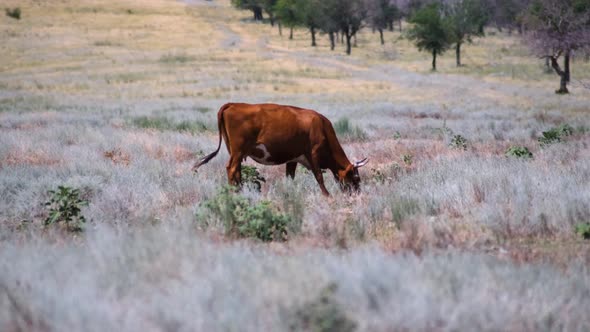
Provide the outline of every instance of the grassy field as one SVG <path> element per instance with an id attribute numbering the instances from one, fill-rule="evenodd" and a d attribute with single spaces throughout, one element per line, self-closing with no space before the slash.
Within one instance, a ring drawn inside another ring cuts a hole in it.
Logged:
<path id="1" fill-rule="evenodd" d="M 581 84 L 590 80 L 590 63 L 573 59 L 571 95 L 557 96 L 558 75 L 545 73 L 544 62 L 530 55 L 518 36 L 490 30 L 488 36 L 464 47 L 464 67 L 456 68 L 452 51 L 440 58 L 437 73 L 430 72 L 430 55 L 419 52 L 397 32 L 386 32 L 386 45 L 380 46 L 378 35 L 365 28 L 348 57 L 341 43 L 331 52 L 327 36 L 319 36 L 318 47 L 312 48 L 309 33 L 298 29 L 291 41 L 286 30 L 250 21 L 250 13 L 233 9 L 228 1 L 114 0 L 6 1 L 2 7 L 21 7 L 22 20 L 0 17 L 0 331 L 140 331 L 468 331 L 586 331 L 590 329 L 590 245 L 575 230 L 590 220 L 590 91 Z M 217 147 L 216 110 L 227 101 L 286 103 L 317 110 L 342 126 L 338 135 L 350 159 L 371 158 L 361 171 L 362 194 L 344 196 L 331 178 L 326 178 L 332 199 L 323 198 L 312 174 L 299 168 L 295 181 L 284 179 L 284 167 L 261 166 L 247 160 L 266 180 L 259 192 L 250 187 L 228 198 L 220 191 L 226 183 L 226 150 L 194 174 L 191 164 Z M 254 207 L 267 206 L 288 217 L 288 241 L 268 243 L 227 235 L 226 217 L 211 205 L 238 197 Z M 44 227 L 50 190 L 62 185 L 80 189 L 81 197 L 89 203 L 80 210 L 87 220 L 84 233 L 71 233 L 60 227 Z M 538 141 L 547 130 L 572 126 L 560 142 L 543 145 Z M 534 158 L 522 159 L 504 155 L 509 146 L 527 146 Z"/>

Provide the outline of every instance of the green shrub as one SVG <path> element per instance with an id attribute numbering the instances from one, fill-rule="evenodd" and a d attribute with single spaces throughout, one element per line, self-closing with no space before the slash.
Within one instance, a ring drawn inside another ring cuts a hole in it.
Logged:
<path id="1" fill-rule="evenodd" d="M 411 166 L 413 162 L 413 155 L 411 154 L 405 154 L 401 156 L 404 163 L 405 164 L 408 166 Z"/>
<path id="2" fill-rule="evenodd" d="M 383 184 L 384 183 L 391 180 L 382 170 L 374 168 L 371 168 L 371 178 L 374 182 Z"/>
<path id="3" fill-rule="evenodd" d="M 347 316 L 343 309 L 337 302 L 335 298 L 335 294 L 337 289 L 337 284 L 331 283 L 322 289 L 316 298 L 296 309 L 289 325 L 289 331 L 296 331 L 333 332 L 351 332 L 356 330 L 357 324 Z"/>
<path id="4" fill-rule="evenodd" d="M 58 186 L 58 190 L 51 190 L 47 192 L 52 196 L 44 205 L 49 209 L 49 216 L 44 220 L 44 225 L 48 225 L 60 223 L 65 223 L 67 230 L 71 231 L 78 232 L 83 230 L 83 225 L 86 221 L 84 216 L 80 214 L 81 210 L 81 207 L 89 205 L 87 201 L 81 199 L 79 189 L 76 189 L 64 186 Z"/>
<path id="5" fill-rule="evenodd" d="M 514 157 L 518 158 L 529 159 L 533 158 L 533 155 L 527 147 L 521 146 L 511 146 L 506 150 L 505 155 L 508 157 Z"/>
<path id="6" fill-rule="evenodd" d="M 21 16 L 21 9 L 18 7 L 17 7 L 13 9 L 7 8 L 6 7 L 5 12 L 7 16 L 13 18 L 17 20 L 20 20 Z"/>
<path id="7" fill-rule="evenodd" d="M 351 124 L 348 118 L 345 117 L 340 119 L 334 123 L 334 129 L 337 135 L 347 140 L 356 141 L 366 141 L 368 137 L 365 131 L 363 131 L 360 127 L 351 125 Z"/>
<path id="8" fill-rule="evenodd" d="M 466 150 L 467 148 L 467 139 L 460 135 L 454 135 L 451 140 L 449 144 L 450 147 L 454 149 Z"/>
<path id="9" fill-rule="evenodd" d="M 559 126 L 551 129 L 542 133 L 542 137 L 538 138 L 538 143 L 539 141 L 541 147 L 545 147 L 554 143 L 562 142 L 563 138 L 567 137 L 572 135 L 574 130 L 569 124 L 563 124 Z"/>
<path id="10" fill-rule="evenodd" d="M 582 237 L 584 239 L 590 239 L 590 223 L 581 223 L 576 225 L 575 226 L 575 233 Z"/>
<path id="11" fill-rule="evenodd" d="M 257 191 L 261 191 L 261 186 L 263 182 L 266 182 L 264 177 L 260 174 L 257 168 L 253 166 L 242 165 L 241 170 L 241 179 L 244 184 L 253 186 Z"/>
<path id="12" fill-rule="evenodd" d="M 215 217 L 221 220 L 226 236 L 241 238 L 257 238 L 265 242 L 274 241 L 286 241 L 291 218 L 287 215 L 276 212 L 269 201 L 262 201 L 256 204 L 252 204 L 248 199 L 234 192 L 234 188 L 226 186 L 215 196 L 211 199 L 204 202 L 199 210 L 198 217 L 202 224 L 206 227 L 211 225 L 204 220 L 209 219 L 206 213 L 211 213 Z"/>

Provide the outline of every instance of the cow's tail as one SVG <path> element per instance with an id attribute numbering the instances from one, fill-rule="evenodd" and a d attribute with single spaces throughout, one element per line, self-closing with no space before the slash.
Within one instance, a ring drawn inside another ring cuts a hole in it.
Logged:
<path id="1" fill-rule="evenodd" d="M 223 105 L 220 109 L 218 113 L 218 123 L 219 141 L 218 146 L 216 150 L 210 154 L 198 160 L 194 165 L 192 169 L 195 173 L 199 167 L 207 163 L 217 155 L 220 149 L 222 141 L 222 135 L 227 137 L 225 133 L 225 129 L 223 113 L 226 109 L 230 107 L 230 103 Z"/>

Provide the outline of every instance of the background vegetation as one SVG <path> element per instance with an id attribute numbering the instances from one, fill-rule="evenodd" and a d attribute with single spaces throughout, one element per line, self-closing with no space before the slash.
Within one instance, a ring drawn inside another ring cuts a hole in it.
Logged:
<path id="1" fill-rule="evenodd" d="M 590 218 L 590 121 L 588 117 L 590 66 L 578 50 L 573 54 L 568 96 L 554 94 L 556 74 L 546 72 L 546 59 L 533 54 L 515 25 L 486 24 L 484 38 L 475 38 L 461 50 L 461 67 L 454 51 L 437 57 L 437 73 L 430 71 L 432 54 L 420 52 L 405 34 L 412 27 L 403 15 L 401 33 L 397 14 L 393 31 L 367 16 L 356 29 L 349 25 L 351 56 L 347 56 L 346 32 L 334 26 L 333 35 L 318 28 L 314 48 L 309 27 L 294 25 L 292 40 L 277 30 L 283 16 L 273 18 L 275 26 L 254 21 L 251 12 L 237 10 L 230 1 L 7 1 L 6 8 L 20 8 L 20 20 L 4 14 L 0 19 L 0 205 L 0 330 L 7 330 L 247 330 L 331 330 L 389 331 L 392 327 L 410 330 L 586 330 L 590 323 L 587 316 L 590 252 L 587 237 Z M 319 110 L 333 122 L 350 159 L 371 158 L 361 172 L 362 194 L 353 196 L 339 194 L 336 182 L 326 180 L 334 199 L 323 199 L 312 175 L 299 167 L 294 182 L 285 178 L 284 167 L 266 167 L 247 160 L 249 184 L 240 194 L 226 188 L 225 149 L 196 175 L 189 170 L 196 159 L 217 147 L 216 110 L 227 101 L 287 103 Z"/>

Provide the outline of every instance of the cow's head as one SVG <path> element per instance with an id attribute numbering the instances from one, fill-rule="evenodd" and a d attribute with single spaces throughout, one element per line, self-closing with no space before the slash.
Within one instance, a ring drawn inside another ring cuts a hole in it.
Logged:
<path id="1" fill-rule="evenodd" d="M 368 163 L 368 158 L 364 158 L 363 160 L 357 161 L 350 165 L 345 169 L 338 174 L 340 186 L 343 192 L 360 192 L 360 177 L 358 169 Z"/>

